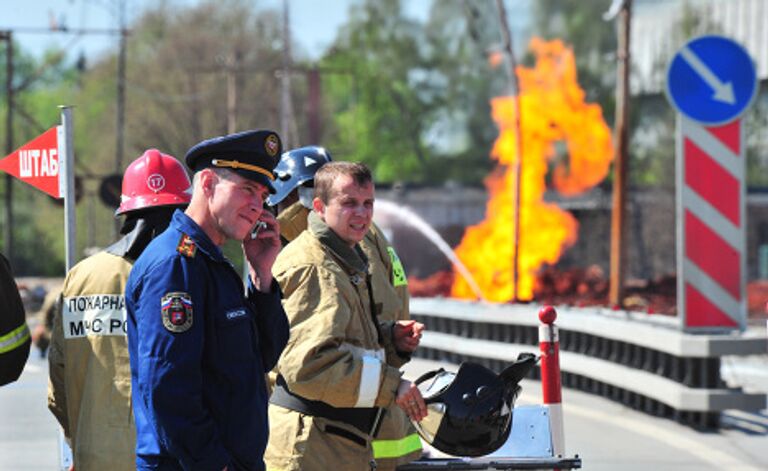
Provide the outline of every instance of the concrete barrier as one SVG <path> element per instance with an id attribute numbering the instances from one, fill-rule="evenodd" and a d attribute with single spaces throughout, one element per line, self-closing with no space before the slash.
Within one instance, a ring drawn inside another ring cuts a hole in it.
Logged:
<path id="1" fill-rule="evenodd" d="M 727 409 L 758 411 L 766 407 L 766 394 L 745 392 L 740 388 L 727 386 L 720 376 L 721 357 L 766 354 L 768 339 L 763 335 L 733 334 L 689 334 L 681 331 L 675 318 L 631 312 L 557 306 L 557 322 L 560 338 L 560 360 L 563 385 L 601 395 L 654 415 L 665 416 L 694 427 L 709 429 L 719 427 L 720 412 Z M 535 304 L 505 305 L 432 298 L 416 298 L 411 300 L 411 316 L 428 326 L 416 355 L 431 359 L 458 363 L 465 360 L 477 361 L 499 372 L 505 363 L 513 361 L 521 351 L 536 351 L 538 347 L 538 309 L 542 306 Z"/>

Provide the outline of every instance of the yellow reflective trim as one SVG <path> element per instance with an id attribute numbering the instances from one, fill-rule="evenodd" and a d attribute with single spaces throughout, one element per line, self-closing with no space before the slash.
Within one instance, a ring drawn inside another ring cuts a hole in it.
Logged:
<path id="1" fill-rule="evenodd" d="M 269 171 L 261 167 L 236 161 L 216 159 L 212 159 L 212 164 L 217 167 L 225 167 L 237 169 L 241 168 L 244 169 L 257 172 L 267 176 L 270 180 L 274 180 L 274 175 Z"/>
<path id="2" fill-rule="evenodd" d="M 375 459 L 396 458 L 407 455 L 411 453 L 422 449 L 422 445 L 418 434 L 414 433 L 403 438 L 392 440 L 374 440 L 372 444 L 374 456 Z"/>
<path id="3" fill-rule="evenodd" d="M 0 354 L 2 354 L 13 350 L 22 345 L 30 338 L 30 334 L 26 322 L 19 327 L 4 336 L 0 337 Z"/>
<path id="4" fill-rule="evenodd" d="M 408 283 L 403 265 L 395 251 L 390 245 L 387 249 L 389 254 L 392 265 L 393 286 L 396 287 L 405 285 L 406 287 Z"/>

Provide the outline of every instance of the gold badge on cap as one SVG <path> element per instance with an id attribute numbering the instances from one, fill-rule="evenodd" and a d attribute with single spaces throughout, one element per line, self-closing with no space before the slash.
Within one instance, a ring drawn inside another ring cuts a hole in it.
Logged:
<path id="1" fill-rule="evenodd" d="M 268 155 L 274 157 L 278 153 L 279 147 L 279 142 L 277 136 L 274 134 L 270 134 L 265 140 L 265 149 Z"/>

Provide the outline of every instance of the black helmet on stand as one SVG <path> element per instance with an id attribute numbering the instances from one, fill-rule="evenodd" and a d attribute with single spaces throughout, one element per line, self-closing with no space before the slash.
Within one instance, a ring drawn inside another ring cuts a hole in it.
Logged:
<path id="1" fill-rule="evenodd" d="M 536 363 L 536 356 L 530 353 L 521 353 L 516 361 L 499 375 L 479 364 L 468 362 L 462 363 L 455 374 L 441 369 L 428 372 L 415 381 L 425 400 L 429 413 L 422 421 L 413 423 L 420 436 L 437 450 L 456 456 L 476 457 L 492 453 L 505 443 L 511 430 L 514 404 L 521 388 L 518 384 Z"/>
<path id="2" fill-rule="evenodd" d="M 275 194 L 270 195 L 267 202 L 270 206 L 274 206 L 281 202 L 296 188 L 305 188 L 312 189 L 312 185 L 302 185 L 314 179 L 315 173 L 326 163 L 332 161 L 330 153 L 322 147 L 316 146 L 307 146 L 290 150 L 282 154 L 279 162 L 274 170 L 276 177 L 273 185 L 276 190 Z M 311 191 L 306 195 L 299 195 L 302 202 L 306 207 L 311 207 Z"/>

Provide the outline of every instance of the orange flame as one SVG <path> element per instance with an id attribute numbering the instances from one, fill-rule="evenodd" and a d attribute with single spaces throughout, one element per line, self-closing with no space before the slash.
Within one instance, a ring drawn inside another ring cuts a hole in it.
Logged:
<path id="1" fill-rule="evenodd" d="M 565 249 L 573 245 L 577 239 L 578 223 L 572 215 L 553 204 L 544 202 L 545 178 L 549 166 L 553 164 L 552 183 L 560 193 L 571 196 L 586 191 L 602 181 L 608 172 L 613 155 L 610 129 L 605 122 L 599 105 L 584 103 L 585 94 L 578 84 L 573 51 L 558 40 L 546 41 L 534 38 L 529 45 L 536 57 L 535 68 L 517 67 L 520 89 L 519 105 L 521 110 L 522 162 L 519 220 L 520 224 L 518 251 L 518 300 L 532 300 L 536 270 L 544 263 L 555 264 Z M 501 164 L 485 181 L 490 193 L 486 219 L 477 225 L 468 228 L 456 252 L 472 274 L 487 300 L 502 302 L 513 300 L 513 247 L 514 241 L 515 165 L 517 160 L 514 97 L 496 97 L 492 101 L 492 116 L 501 130 L 490 155 Z M 467 298 L 476 297 L 462 276 L 455 276 L 452 297 Z M 564 141 L 570 159 L 557 161 L 555 145 Z"/>

